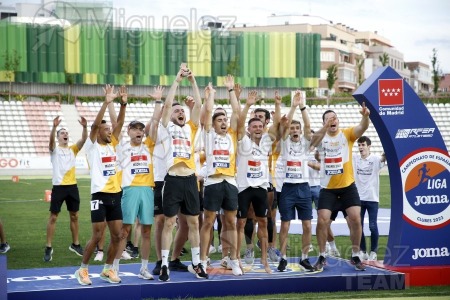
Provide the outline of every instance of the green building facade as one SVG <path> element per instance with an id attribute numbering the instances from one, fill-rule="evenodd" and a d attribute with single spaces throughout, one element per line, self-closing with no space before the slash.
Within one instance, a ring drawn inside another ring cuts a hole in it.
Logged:
<path id="1" fill-rule="evenodd" d="M 19 67 L 14 77 L 14 82 L 44 83 L 66 83 L 69 75 L 75 84 L 100 84 L 167 85 L 173 81 L 181 63 L 186 62 L 193 71 L 200 86 L 212 81 L 214 85 L 223 84 L 223 77 L 230 73 L 236 77 L 236 81 L 247 87 L 288 88 L 317 88 L 320 75 L 320 34 L 284 33 L 271 33 L 204 31 L 175 31 L 135 30 L 111 27 L 103 28 L 93 25 L 77 25 L 65 28 L 58 26 L 0 22 L 0 81 L 7 81 L 4 63 L 4 54 L 16 51 L 21 58 Z"/>

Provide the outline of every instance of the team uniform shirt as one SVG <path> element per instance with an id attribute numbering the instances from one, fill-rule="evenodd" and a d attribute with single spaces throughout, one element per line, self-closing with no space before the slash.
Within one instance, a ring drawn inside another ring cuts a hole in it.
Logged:
<path id="1" fill-rule="evenodd" d="M 153 163 L 154 177 L 154 181 L 158 182 L 159 181 L 164 181 L 164 177 L 166 176 L 167 172 L 167 161 L 168 151 L 170 148 L 170 143 L 171 141 L 167 131 L 160 123 L 157 130 L 157 140 L 153 150 Z"/>
<path id="2" fill-rule="evenodd" d="M 272 149 L 272 178 L 272 182 L 277 192 L 281 192 L 284 180 L 284 160 L 282 154 L 281 156 L 281 151 L 280 151 L 276 149 Z"/>
<path id="3" fill-rule="evenodd" d="M 79 150 L 76 144 L 69 147 L 63 147 L 57 146 L 50 153 L 52 165 L 52 185 L 73 185 L 77 183 L 75 175 L 76 155 L 78 154 Z"/>
<path id="4" fill-rule="evenodd" d="M 260 141 L 260 145 L 258 145 L 254 142 L 246 135 L 238 143 L 237 181 L 239 193 L 249 187 L 254 187 L 269 188 L 269 179 L 268 156 L 270 152 L 272 142 L 269 136 L 265 134 Z M 267 138 L 270 142 L 268 144 Z"/>
<path id="5" fill-rule="evenodd" d="M 237 187 L 237 183 L 235 179 L 236 169 L 237 132 L 233 131 L 231 127 L 225 135 L 219 135 L 212 129 L 207 133 L 205 134 L 206 166 L 206 174 L 204 186 L 219 183 L 225 180 L 229 183 Z M 223 175 L 220 177 L 210 177 L 214 175 Z"/>
<path id="6" fill-rule="evenodd" d="M 129 141 L 121 146 L 121 151 L 118 152 L 118 159 L 119 159 L 122 178 L 121 183 L 122 188 L 129 186 L 141 186 L 154 187 L 153 167 L 152 160 L 152 155 L 155 143 L 151 140 L 150 136 L 146 138 L 142 144 L 138 146 L 132 146 Z"/>
<path id="7" fill-rule="evenodd" d="M 367 158 L 363 159 L 359 154 L 353 154 L 353 165 L 356 187 L 357 185 L 358 192 L 362 201 L 368 201 L 379 202 L 379 173 L 381 169 L 385 166 L 385 162 L 381 162 L 381 157 L 370 154 Z"/>
<path id="8" fill-rule="evenodd" d="M 113 136 L 111 136 L 111 143 L 105 145 L 101 145 L 96 141 L 93 143 L 89 137 L 84 145 L 88 163 L 90 167 L 91 185 L 91 195 L 98 192 L 111 193 L 117 193 L 121 191 L 120 182 L 120 175 L 118 171 L 118 162 L 115 149 L 118 143 L 117 139 Z"/>
<path id="9" fill-rule="evenodd" d="M 320 186 L 320 171 L 318 170 L 316 170 L 310 167 L 308 167 L 309 177 L 309 184 L 311 187 L 316 186 Z M 308 162 L 312 162 L 316 163 L 318 162 L 315 158 L 313 153 L 310 153 L 308 156 Z"/>
<path id="10" fill-rule="evenodd" d="M 289 137 L 285 140 L 281 140 L 282 146 L 282 150 L 281 150 L 284 162 L 284 170 L 283 177 L 285 183 L 301 183 L 308 182 L 308 167 L 307 165 L 310 142 L 302 136 L 299 142 L 293 142 Z"/>
<path id="11" fill-rule="evenodd" d="M 341 129 L 337 135 L 333 136 L 326 134 L 318 148 L 321 159 L 321 170 L 320 168 L 321 184 L 322 188 L 333 189 L 344 188 L 350 186 L 354 181 L 352 162 L 352 147 L 357 138 L 353 133 L 353 127 L 349 128 Z"/>
<path id="12" fill-rule="evenodd" d="M 171 122 L 168 123 L 167 129 L 169 137 L 169 142 L 170 142 L 168 151 L 169 153 L 166 163 L 167 163 L 167 170 L 178 163 L 183 162 L 191 169 L 196 172 L 196 166 L 194 157 L 195 151 L 195 137 L 197 133 L 198 127 L 190 120 L 182 127 L 181 127 Z"/>

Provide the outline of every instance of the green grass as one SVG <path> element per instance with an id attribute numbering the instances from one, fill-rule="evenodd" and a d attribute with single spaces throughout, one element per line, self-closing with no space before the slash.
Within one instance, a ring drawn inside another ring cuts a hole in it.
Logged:
<path id="1" fill-rule="evenodd" d="M 29 179 L 21 177 L 19 183 L 13 183 L 10 179 L 0 180 L 0 214 L 11 250 L 7 253 L 8 259 L 8 269 L 45 268 L 68 266 L 78 266 L 82 259 L 68 250 L 71 240 L 68 213 L 64 204 L 57 222 L 53 244 L 54 252 L 52 262 L 45 263 L 43 259 L 46 237 L 46 226 L 49 215 L 49 203 L 44 201 L 44 191 L 52 188 L 51 178 L 39 179 Z M 403 291 L 372 291 L 368 294 L 360 292 L 354 294 L 344 293 L 304 294 L 300 295 L 302 299 L 323 298 L 334 299 L 351 298 L 382 297 L 390 297 L 398 293 L 399 297 L 415 296 L 420 297 L 431 295 L 449 295 L 450 287 L 428 287 L 426 288 L 413 288 Z M 91 227 L 89 207 L 90 193 L 90 179 L 81 177 L 78 182 L 82 204 L 79 215 L 79 237 L 80 241 L 83 247 L 91 236 Z M 388 176 L 382 175 L 380 187 L 381 194 L 380 207 L 390 208 L 390 189 Z M 301 239 L 301 235 L 291 235 L 289 243 L 291 250 L 288 256 L 298 256 Z M 336 240 L 342 255 L 350 256 L 350 242 L 348 237 L 337 237 Z M 299 298 L 299 294 L 285 294 L 281 295 L 272 295 L 267 297 L 274 299 Z M 387 237 L 380 237 L 380 249 L 386 249 Z M 156 257 L 153 249 L 149 262 L 154 262 Z M 220 254 L 213 254 L 210 259 L 215 260 L 220 259 Z M 379 259 L 383 259 L 385 253 L 379 253 Z M 90 264 L 102 264 L 93 261 L 93 257 Z M 252 298 L 247 296 L 246 299 L 256 299 L 262 296 Z M 238 299 L 238 297 L 229 297 L 226 299 Z M 318 244 L 313 236 L 313 244 Z M 318 255 L 314 251 L 311 256 Z M 260 256 L 257 250 L 255 255 Z"/>

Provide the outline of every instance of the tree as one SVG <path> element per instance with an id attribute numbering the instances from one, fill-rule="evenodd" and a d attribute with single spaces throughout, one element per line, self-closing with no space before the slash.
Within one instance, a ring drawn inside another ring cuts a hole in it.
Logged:
<path id="1" fill-rule="evenodd" d="M 226 71 L 227 69 L 227 74 L 229 74 L 235 77 L 239 76 L 240 69 L 239 60 L 239 55 L 237 55 L 233 57 L 227 66 Z"/>
<path id="2" fill-rule="evenodd" d="M 68 104 L 70 104 L 71 90 L 72 86 L 73 86 L 75 79 L 75 77 L 73 73 L 70 73 L 65 70 L 65 80 L 68 85 Z"/>
<path id="3" fill-rule="evenodd" d="M 363 57 L 360 57 L 356 58 L 356 61 L 358 73 L 358 86 L 360 86 L 364 80 L 364 71 L 363 66 L 364 68 L 365 59 Z"/>
<path id="4" fill-rule="evenodd" d="M 437 49 L 433 48 L 433 55 L 431 61 L 433 70 L 432 71 L 433 76 L 432 77 L 434 86 L 433 89 L 434 96 L 436 97 L 439 87 L 440 79 L 439 62 L 437 58 Z"/>
<path id="5" fill-rule="evenodd" d="M 379 60 L 381 63 L 383 67 L 388 65 L 389 63 L 389 56 L 385 51 L 383 54 L 379 56 Z"/>
<path id="6" fill-rule="evenodd" d="M 334 85 L 338 78 L 337 73 L 337 66 L 335 63 L 327 68 L 327 81 L 328 91 L 327 102 L 327 106 L 329 105 L 329 101 L 331 93 L 331 91 Z"/>
<path id="7" fill-rule="evenodd" d="M 9 82 L 9 101 L 11 100 L 12 88 L 12 81 L 16 72 L 17 72 L 20 64 L 21 58 L 22 57 L 18 54 L 17 50 L 14 49 L 11 54 L 7 51 L 6 50 L 3 56 L 4 58 L 4 69 L 7 73 L 5 75 Z"/>
<path id="8" fill-rule="evenodd" d="M 124 84 L 129 86 L 132 82 L 132 75 L 135 74 L 135 67 L 136 65 L 134 60 L 132 56 L 132 51 L 130 47 L 128 47 L 127 50 L 127 54 L 126 58 L 122 59 L 121 57 L 120 62 L 120 63 L 124 78 Z"/>

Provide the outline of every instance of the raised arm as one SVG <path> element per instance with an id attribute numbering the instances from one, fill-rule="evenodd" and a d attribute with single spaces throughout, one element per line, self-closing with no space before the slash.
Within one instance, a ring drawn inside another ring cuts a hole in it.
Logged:
<path id="1" fill-rule="evenodd" d="M 114 129 L 117 125 L 117 114 L 115 110 L 114 103 L 115 102 L 112 102 L 108 104 L 108 111 L 112 128 Z"/>
<path id="2" fill-rule="evenodd" d="M 289 134 L 289 127 L 293 119 L 294 114 L 296 109 L 303 101 L 302 92 L 299 90 L 297 90 L 294 95 L 293 99 L 292 100 L 291 107 L 288 113 L 287 118 L 288 122 L 283 124 L 282 133 L 283 131 L 283 135 L 282 137 L 284 141 L 288 136 Z"/>
<path id="3" fill-rule="evenodd" d="M 208 96 L 209 96 L 204 105 L 205 117 L 205 122 L 204 124 L 205 132 L 209 132 L 212 126 L 212 115 L 214 103 L 214 99 L 215 93 L 216 92 L 212 86 L 212 83 L 210 82 L 205 90 L 207 89 L 208 91 Z"/>
<path id="4" fill-rule="evenodd" d="M 112 133 L 114 137 L 118 140 L 125 121 L 125 114 L 127 102 L 127 89 L 125 86 L 121 86 L 119 90 L 119 94 L 121 98 L 120 108 L 119 113 L 117 120 L 117 126 L 114 128 Z"/>
<path id="5" fill-rule="evenodd" d="M 177 74 L 176 78 L 168 92 L 163 109 L 162 113 L 161 122 L 164 127 L 167 127 L 168 123 L 170 120 L 170 116 L 171 114 L 173 101 L 176 93 L 177 88 L 179 84 L 182 80 L 183 79 L 182 75 L 184 71 L 183 69 L 180 69 L 178 73 Z"/>
<path id="6" fill-rule="evenodd" d="M 81 119 L 79 121 L 80 124 L 83 128 L 82 135 L 80 139 L 78 140 L 76 144 L 79 150 L 82 148 L 86 140 L 88 135 L 87 132 L 87 120 L 83 117 L 81 115 Z"/>
<path id="7" fill-rule="evenodd" d="M 330 117 L 327 121 L 323 123 L 323 127 L 318 130 L 311 136 L 310 151 L 313 151 L 316 146 L 320 144 L 328 129 L 335 120 L 336 118 L 336 116 L 332 116 L 334 117 Z"/>
<path id="8" fill-rule="evenodd" d="M 238 121 L 240 117 L 240 104 L 239 104 L 236 92 L 236 85 L 234 82 L 234 77 L 230 75 L 228 75 L 225 80 L 225 86 L 227 89 L 229 93 L 230 100 L 230 104 L 232 109 L 232 112 L 230 122 L 230 127 L 235 131 L 237 130 L 238 126 Z"/>
<path id="9" fill-rule="evenodd" d="M 118 94 L 114 92 L 114 87 L 108 84 L 103 88 L 105 95 L 105 100 L 100 109 L 92 125 L 89 137 L 90 139 L 93 143 L 96 141 L 99 128 L 103 119 L 107 106 L 116 98 Z"/>
<path id="10" fill-rule="evenodd" d="M 281 111 L 281 98 L 278 91 L 275 91 L 275 112 L 273 116 L 273 123 L 270 127 L 268 132 L 270 137 L 272 141 L 280 139 L 279 138 L 280 127 Z"/>
<path id="11" fill-rule="evenodd" d="M 363 102 L 360 111 L 360 113 L 362 116 L 361 120 L 359 124 L 353 128 L 353 134 L 358 138 L 362 136 L 369 126 L 370 119 L 369 121 L 370 110 L 365 106 L 365 102 Z"/>
<path id="12" fill-rule="evenodd" d="M 202 103 L 200 93 L 194 75 L 191 71 L 187 77 L 191 84 L 193 91 L 193 96 L 195 103 L 192 109 L 192 111 L 190 116 L 190 120 L 197 126 L 199 126 L 200 122 L 200 118 Z"/>
<path id="13" fill-rule="evenodd" d="M 151 119 L 148 122 L 145 128 L 145 134 L 150 137 L 153 141 L 156 141 L 159 122 L 161 118 L 162 108 L 162 97 L 164 89 L 164 88 L 160 86 L 156 86 L 158 87 L 155 87 L 153 93 L 148 95 L 151 97 L 156 100 L 155 101 L 155 105 L 153 115 Z"/>
<path id="14" fill-rule="evenodd" d="M 305 107 L 305 103 L 306 99 L 304 99 L 303 94 L 303 92 L 301 92 L 301 102 L 299 103 L 299 107 L 301 112 L 302 118 L 304 124 L 303 131 L 303 135 L 305 136 L 306 140 L 310 141 L 312 136 L 311 131 L 311 126 L 309 114 L 306 105 Z"/>
<path id="15" fill-rule="evenodd" d="M 247 98 L 246 103 L 240 114 L 238 124 L 238 140 L 241 140 L 245 135 L 246 134 L 245 129 L 245 124 L 248 112 L 251 106 L 255 104 L 257 99 L 257 91 L 253 90 L 251 91 L 250 91 Z"/>
<path id="16" fill-rule="evenodd" d="M 61 118 L 60 120 L 59 116 L 56 116 L 53 120 L 53 126 L 50 135 L 49 145 L 49 149 L 50 153 L 51 151 L 52 153 L 56 146 L 55 140 L 56 134 L 56 129 L 59 125 L 61 122 Z"/>

